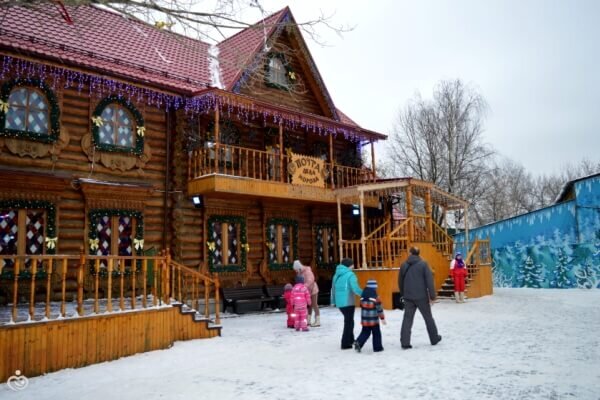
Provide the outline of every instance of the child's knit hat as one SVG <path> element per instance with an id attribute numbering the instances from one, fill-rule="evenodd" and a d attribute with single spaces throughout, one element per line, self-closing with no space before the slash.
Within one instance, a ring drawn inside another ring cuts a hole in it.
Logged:
<path id="1" fill-rule="evenodd" d="M 301 275 L 297 275 L 295 279 L 295 282 L 298 283 L 304 283 L 304 277 Z"/>
<path id="2" fill-rule="evenodd" d="M 369 280 L 368 280 L 366 284 L 366 287 L 369 288 L 377 289 L 378 285 L 377 286 L 377 281 L 373 279 Z"/>
<path id="3" fill-rule="evenodd" d="M 286 283 L 288 284 L 285 284 L 284 289 L 284 291 L 291 291 L 293 288 L 291 284 L 290 283 Z"/>
<path id="4" fill-rule="evenodd" d="M 299 271 L 301 270 L 303 265 L 301 263 L 299 260 L 295 260 L 293 263 L 293 270 L 297 272 L 301 272 Z"/>

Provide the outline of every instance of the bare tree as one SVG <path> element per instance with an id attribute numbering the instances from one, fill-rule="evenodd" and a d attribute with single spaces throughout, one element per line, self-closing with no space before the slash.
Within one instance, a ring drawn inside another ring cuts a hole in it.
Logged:
<path id="1" fill-rule="evenodd" d="M 543 207 L 553 204 L 560 193 L 564 185 L 569 181 L 590 175 L 600 173 L 600 161 L 594 163 L 592 160 L 584 159 L 575 164 L 568 164 L 563 167 L 560 172 L 556 174 L 542 175 L 536 178 L 532 187 L 534 195 L 534 203 L 537 209 Z"/>
<path id="2" fill-rule="evenodd" d="M 391 146 L 390 159 L 394 172 L 415 177 L 432 182 L 448 192 L 456 194 L 475 204 L 487 191 L 484 185 L 488 169 L 486 162 L 493 153 L 492 149 L 483 142 L 482 136 L 484 119 L 487 108 L 486 102 L 478 92 L 457 79 L 450 81 L 440 81 L 435 88 L 432 100 L 423 100 L 419 93 L 398 116 L 390 138 Z"/>

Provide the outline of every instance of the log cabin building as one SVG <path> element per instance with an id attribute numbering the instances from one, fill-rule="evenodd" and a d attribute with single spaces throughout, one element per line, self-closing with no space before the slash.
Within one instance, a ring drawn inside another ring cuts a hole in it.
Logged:
<path id="1" fill-rule="evenodd" d="M 424 182 L 408 178 L 386 181 L 376 178 L 374 144 L 387 136 L 361 127 L 336 107 L 288 7 L 213 46 L 94 6 L 63 7 L 50 4 L 32 8 L 5 8 L 0 33 L 0 307 L 7 308 L 10 322 L 68 316 L 71 303 L 73 316 L 97 315 L 118 308 L 147 308 L 192 299 L 191 308 L 205 307 L 207 318 L 216 311 L 209 309 L 210 298 L 215 298 L 217 319 L 208 321 L 199 329 L 158 307 L 159 317 L 146 313 L 146 321 L 112 321 L 116 324 L 139 324 L 140 335 L 151 335 L 141 325 L 179 326 L 178 335 L 165 336 L 157 329 L 151 339 L 106 352 L 100 335 L 85 336 L 68 362 L 48 353 L 42 364 L 27 363 L 27 351 L 19 352 L 29 334 L 9 336 L 16 326 L 0 326 L 0 336 L 13 347 L 0 347 L 0 356 L 9 359 L 1 379 L 18 367 L 30 376 L 67 366 L 83 365 L 168 345 L 175 339 L 215 336 L 218 325 L 219 288 L 283 283 L 293 278 L 292 260 L 312 265 L 324 288 L 342 256 L 350 256 L 366 271 L 389 284 L 391 293 L 398 267 L 411 243 L 420 243 L 432 259 L 439 287 L 446 276 L 452 240 L 434 220 L 432 213 L 466 207 L 465 202 Z M 54 328 L 32 323 L 41 353 L 48 351 Z M 60 325 L 78 337 L 78 331 L 97 332 L 106 321 L 93 317 L 86 326 Z M 90 353 L 90 340 L 98 351 Z"/>

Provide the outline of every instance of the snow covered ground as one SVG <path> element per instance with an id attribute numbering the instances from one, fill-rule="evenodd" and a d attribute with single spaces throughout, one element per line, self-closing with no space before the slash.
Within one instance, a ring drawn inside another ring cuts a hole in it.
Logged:
<path id="1" fill-rule="evenodd" d="M 6 384 L 0 385 L 0 399 L 78 399 L 95 400 L 118 399 L 220 399 L 393 399 L 600 399 L 600 290 L 497 289 L 494 295 L 457 304 L 444 300 L 434 306 L 433 313 L 444 340 L 437 346 L 429 345 L 422 317 L 416 316 L 411 350 L 402 350 L 398 341 L 402 311 L 387 312 L 388 325 L 383 327 L 384 353 L 372 353 L 370 340 L 361 353 L 339 349 L 342 326 L 341 312 L 334 308 L 322 308 L 322 327 L 299 333 L 285 327 L 285 316 L 282 312 L 223 319 L 223 337 L 213 339 L 178 342 L 171 349 L 142 354 L 84 368 L 65 370 L 31 379 L 27 388 L 19 392 L 10 391 Z"/>

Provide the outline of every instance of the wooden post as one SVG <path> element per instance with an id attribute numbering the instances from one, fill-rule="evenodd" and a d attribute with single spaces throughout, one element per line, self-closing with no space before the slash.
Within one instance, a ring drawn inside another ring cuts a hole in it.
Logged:
<path id="1" fill-rule="evenodd" d="M 361 191 L 359 197 L 360 214 L 361 228 L 361 239 L 362 261 L 362 267 L 360 268 L 367 269 L 366 254 L 366 247 L 365 234 L 364 211 L 364 193 L 365 192 Z"/>
<path id="2" fill-rule="evenodd" d="M 30 286 L 30 290 L 29 313 L 29 317 L 31 321 L 33 321 L 35 316 L 35 281 L 37 272 L 37 268 L 38 260 L 34 258 L 33 260 L 32 258 L 32 274 Z"/>
<path id="3" fill-rule="evenodd" d="M 464 214 L 465 240 L 465 253 L 469 253 L 469 238 L 468 219 L 468 205 L 464 205 Z"/>
<path id="4" fill-rule="evenodd" d="M 215 172 L 218 172 L 219 170 L 220 148 L 219 150 L 220 138 L 220 118 L 219 109 L 215 107 L 215 117 L 214 138 L 215 142 L 214 145 L 214 149 L 215 155 L 214 164 Z"/>
<path id="5" fill-rule="evenodd" d="M 284 173 L 283 164 L 284 156 L 283 151 L 284 153 L 283 142 L 283 126 L 281 122 L 279 124 L 279 155 L 280 161 L 279 159 L 280 178 L 280 182 L 285 182 L 284 177 Z"/>
<path id="6" fill-rule="evenodd" d="M 51 257 L 48 261 L 47 281 L 46 292 L 45 318 L 49 319 L 50 317 L 50 303 L 51 297 L 50 299 L 51 285 L 51 278 L 53 271 L 53 260 Z"/>
<path id="7" fill-rule="evenodd" d="M 164 281 L 166 286 L 163 295 L 165 298 L 165 302 L 168 306 L 170 303 L 170 288 L 171 290 L 170 283 L 170 258 L 171 260 L 170 252 L 169 248 L 166 249 L 165 258 L 165 264 L 166 278 Z"/>
<path id="8" fill-rule="evenodd" d="M 85 253 L 83 247 L 80 247 L 80 259 L 77 276 L 77 311 L 79 316 L 83 316 L 83 285 L 84 277 L 83 279 L 85 265 L 86 261 Z"/>
<path id="9" fill-rule="evenodd" d="M 432 207 L 431 190 L 427 189 L 425 196 L 426 221 L 426 233 L 427 241 L 433 241 L 433 236 L 432 211 Z"/>
<path id="10" fill-rule="evenodd" d="M 113 263 L 114 259 L 113 258 L 109 256 L 107 263 L 109 264 L 107 266 L 108 270 L 108 274 L 107 279 L 108 277 L 107 290 L 107 312 L 112 312 L 112 281 Z"/>
<path id="11" fill-rule="evenodd" d="M 342 243 L 343 236 L 342 233 L 342 220 L 341 205 L 341 201 L 339 197 L 336 198 L 337 202 L 338 222 L 338 237 L 339 255 L 340 259 L 344 257 Z"/>
<path id="12" fill-rule="evenodd" d="M 376 173 L 375 158 L 374 141 L 372 141 L 370 142 L 371 146 L 372 172 L 372 181 L 374 182 L 376 178 Z"/>
<path id="13" fill-rule="evenodd" d="M 334 155 L 333 148 L 333 134 L 329 134 L 329 153 L 330 169 L 331 189 L 335 189 L 334 174 L 334 158 L 333 153 Z"/>
<path id="14" fill-rule="evenodd" d="M 412 221 L 412 188 L 409 184 L 406 188 L 406 205 L 408 224 L 407 223 L 408 233 L 408 239 L 409 241 L 408 246 L 409 248 L 414 240 L 414 232 L 413 227 L 414 221 Z"/>
<path id="15" fill-rule="evenodd" d="M 68 262 L 67 258 L 63 258 L 62 262 L 61 281 L 61 317 L 66 317 L 66 284 L 67 266 L 67 262 Z"/>
<path id="16" fill-rule="evenodd" d="M 18 283 L 20 271 L 20 264 L 21 260 L 17 257 L 14 264 L 14 270 L 13 293 L 12 316 L 12 322 L 16 322 L 18 314 L 17 312 L 18 296 Z"/>
<path id="17" fill-rule="evenodd" d="M 220 306 L 220 292 L 219 294 L 220 288 L 219 289 L 220 284 L 218 279 L 215 275 L 214 279 L 215 289 L 215 324 L 220 325 L 220 314 L 219 310 Z"/>

